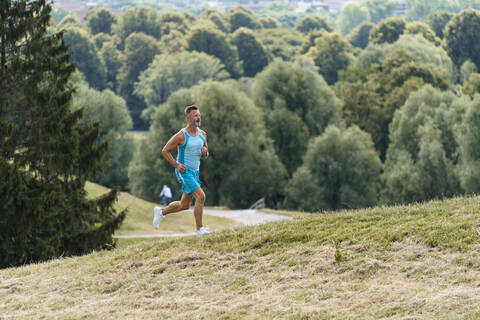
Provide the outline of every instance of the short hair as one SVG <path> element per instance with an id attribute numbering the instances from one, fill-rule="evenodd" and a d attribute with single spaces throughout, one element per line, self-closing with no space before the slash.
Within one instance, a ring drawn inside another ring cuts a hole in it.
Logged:
<path id="1" fill-rule="evenodd" d="M 185 108 L 184 112 L 187 117 L 191 111 L 194 110 L 198 110 L 198 107 L 194 104 L 192 105 L 190 105 L 186 107 Z"/>

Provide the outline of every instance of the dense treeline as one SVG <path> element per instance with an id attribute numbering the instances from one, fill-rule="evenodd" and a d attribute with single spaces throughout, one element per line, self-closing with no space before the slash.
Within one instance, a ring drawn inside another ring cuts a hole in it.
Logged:
<path id="1" fill-rule="evenodd" d="M 163 183 L 176 185 L 173 171 L 161 156 L 161 149 L 170 136 L 182 127 L 184 120 L 180 110 L 187 104 L 196 103 L 203 112 L 205 130 L 209 133 L 210 159 L 202 164 L 202 177 L 209 204 L 245 207 L 264 196 L 270 206 L 306 210 L 316 210 L 365 207 L 383 203 L 405 203 L 476 192 L 476 112 L 480 79 L 477 69 L 479 62 L 480 12 L 470 8 L 480 7 L 475 1 L 409 1 L 405 17 L 392 16 L 397 3 L 390 1 L 368 0 L 362 3 L 347 4 L 337 16 L 318 10 L 294 15 L 290 3 L 276 1 L 257 13 L 238 6 L 223 14 L 210 9 L 199 12 L 162 12 L 146 7 L 130 8 L 117 17 L 105 8 L 91 10 L 83 24 L 71 16 L 64 17 L 54 28 L 64 31 L 80 74 L 75 81 L 82 89 L 77 92 L 74 105 L 86 104 L 92 111 L 92 119 L 108 123 L 102 136 L 112 141 L 112 150 L 107 156 L 113 165 L 97 180 L 108 186 L 117 185 L 147 199 L 155 200 Z M 125 135 L 132 126 L 136 130 L 149 130 L 148 138 L 137 147 Z M 117 119 L 95 110 L 117 110 Z"/>

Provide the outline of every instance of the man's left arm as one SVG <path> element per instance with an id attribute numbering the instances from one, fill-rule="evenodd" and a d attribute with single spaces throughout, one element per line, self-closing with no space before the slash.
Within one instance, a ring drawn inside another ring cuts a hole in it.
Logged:
<path id="1" fill-rule="evenodd" d="M 201 130 L 201 132 L 204 138 L 204 145 L 201 150 L 202 155 L 202 159 L 207 159 L 209 155 L 208 148 L 207 139 L 207 135 L 205 131 Z"/>

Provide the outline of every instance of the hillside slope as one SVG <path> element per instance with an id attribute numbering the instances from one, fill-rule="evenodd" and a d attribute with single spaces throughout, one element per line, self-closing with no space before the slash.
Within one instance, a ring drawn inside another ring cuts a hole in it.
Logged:
<path id="1" fill-rule="evenodd" d="M 0 309 L 5 318 L 122 319 L 474 319 L 480 318 L 480 197 L 470 197 L 398 207 L 382 207 L 365 210 L 318 214 L 299 214 L 291 221 L 223 231 L 212 235 L 171 240 L 154 239 L 138 242 L 115 250 L 0 271 Z"/>

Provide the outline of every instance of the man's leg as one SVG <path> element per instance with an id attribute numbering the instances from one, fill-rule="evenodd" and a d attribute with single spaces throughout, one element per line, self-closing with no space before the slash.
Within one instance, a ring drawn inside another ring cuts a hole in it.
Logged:
<path id="1" fill-rule="evenodd" d="M 168 214 L 178 212 L 180 211 L 189 209 L 191 205 L 192 199 L 193 198 L 184 191 L 180 200 L 181 201 L 176 201 L 172 202 L 166 207 L 162 209 L 162 212 L 163 216 L 167 215 Z"/>
<path id="2" fill-rule="evenodd" d="M 203 209 L 206 197 L 204 192 L 200 186 L 199 188 L 195 189 L 192 193 L 195 198 L 194 215 L 195 216 L 196 230 L 199 230 L 203 225 L 202 219 L 203 217 Z"/>

